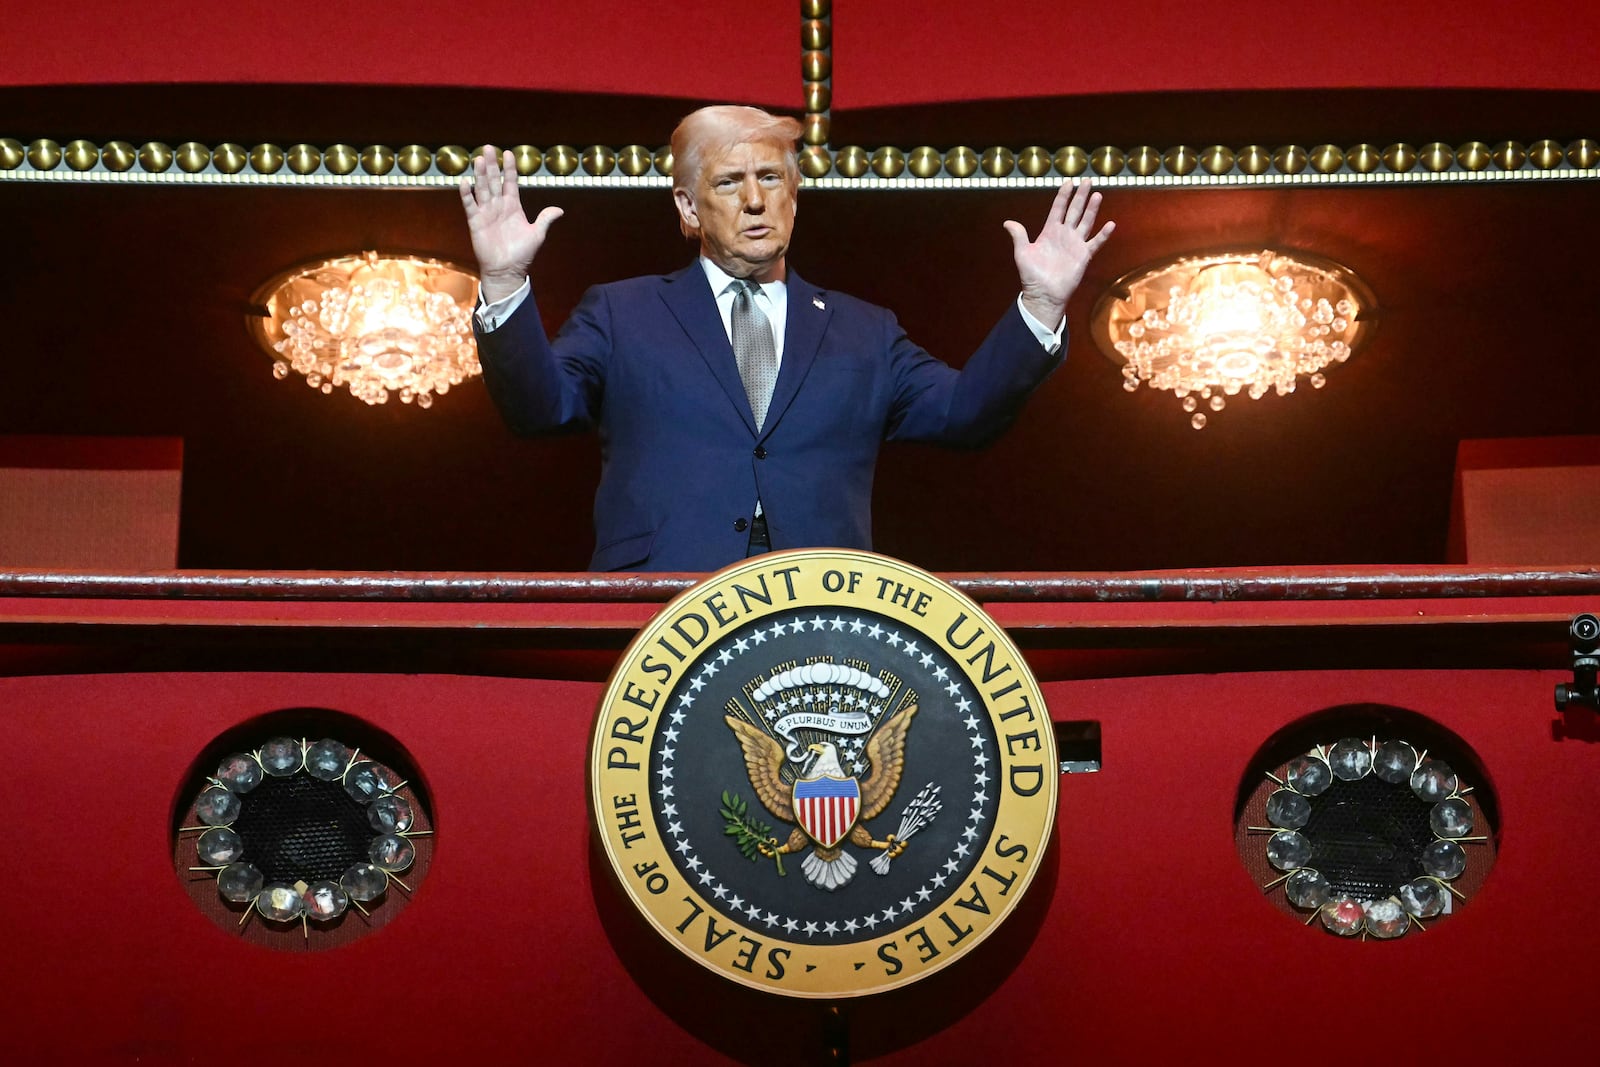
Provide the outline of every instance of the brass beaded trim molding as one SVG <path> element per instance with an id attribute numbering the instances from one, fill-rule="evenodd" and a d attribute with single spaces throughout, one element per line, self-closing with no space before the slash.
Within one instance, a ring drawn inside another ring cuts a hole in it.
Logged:
<path id="1" fill-rule="evenodd" d="M 1166 188 L 1351 184 L 1407 184 L 1600 178 L 1600 142 L 1587 137 L 1566 144 L 1546 138 L 1525 146 L 1515 141 L 1424 144 L 1281 146 L 1135 148 L 1099 147 L 951 148 L 831 147 L 831 0 L 800 0 L 803 101 L 801 168 L 808 187 L 907 190 L 935 188 L 985 189 L 1053 185 L 1065 178 L 1091 174 L 1101 186 Z M 27 144 L 0 137 L 0 181 L 388 188 L 425 188 L 455 185 L 475 154 L 465 147 L 309 145 L 182 144 L 111 142 L 35 140 Z M 512 149 L 524 184 L 535 187 L 663 188 L 671 185 L 672 161 L 670 148 L 557 145 L 546 149 L 521 144 Z"/>
<path id="2" fill-rule="evenodd" d="M 804 110 L 802 140 L 805 145 L 825 151 L 829 143 L 831 96 L 831 0 L 801 0 L 801 73 L 803 81 Z"/>
<path id="3" fill-rule="evenodd" d="M 1433 183 L 1528 180 L 1600 179 L 1600 141 L 1586 137 L 1564 145 L 1548 139 L 1532 143 L 1472 141 L 1453 147 L 1445 143 L 1337 146 L 1149 147 L 974 149 L 828 147 L 810 140 L 815 135 L 826 139 L 827 115 L 811 112 L 800 163 L 808 185 L 821 188 L 899 189 L 954 188 L 983 189 L 1057 184 L 1062 178 L 1091 174 L 1101 186 L 1178 188 L 1214 186 Z M 35 140 L 27 144 L 0 137 L 0 181 L 429 188 L 455 185 L 475 154 L 462 146 L 427 147 L 271 145 L 145 143 Z M 662 188 L 671 184 L 671 150 L 640 145 L 538 148 L 522 144 L 511 149 L 525 184 L 537 187 Z"/>

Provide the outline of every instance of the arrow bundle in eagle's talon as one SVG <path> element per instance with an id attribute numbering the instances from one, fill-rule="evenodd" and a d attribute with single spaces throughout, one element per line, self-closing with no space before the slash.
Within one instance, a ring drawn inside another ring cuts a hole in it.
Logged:
<path id="1" fill-rule="evenodd" d="M 899 828 L 895 836 L 896 842 L 903 848 L 905 842 L 917 832 L 933 821 L 943 806 L 939 799 L 941 787 L 930 781 L 903 810 Z M 871 868 L 880 875 L 887 875 L 893 858 L 888 849 L 870 860 Z"/>

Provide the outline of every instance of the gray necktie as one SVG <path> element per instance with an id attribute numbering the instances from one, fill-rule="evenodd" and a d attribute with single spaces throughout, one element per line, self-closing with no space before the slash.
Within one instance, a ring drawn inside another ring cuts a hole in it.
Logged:
<path id="1" fill-rule="evenodd" d="M 738 279 L 732 284 L 737 289 L 731 316 L 731 339 L 738 369 L 758 431 L 762 428 L 774 389 L 777 375 L 777 359 L 774 337 L 768 318 L 755 304 L 754 295 L 761 290 L 759 285 L 747 279 Z"/>

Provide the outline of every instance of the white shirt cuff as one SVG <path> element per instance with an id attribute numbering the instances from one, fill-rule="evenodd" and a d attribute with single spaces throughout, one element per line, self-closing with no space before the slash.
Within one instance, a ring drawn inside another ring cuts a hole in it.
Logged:
<path id="1" fill-rule="evenodd" d="M 1035 337 L 1050 355 L 1054 355 L 1059 351 L 1062 345 L 1066 322 L 1065 317 L 1052 329 L 1039 322 L 1024 306 L 1020 293 L 1017 299 L 1017 306 L 1026 324 Z"/>
<path id="2" fill-rule="evenodd" d="M 474 314 L 475 320 L 480 330 L 486 333 L 495 331 L 518 309 L 531 292 L 531 284 L 527 278 L 514 293 L 491 304 L 484 304 L 480 286 L 477 304 Z"/>

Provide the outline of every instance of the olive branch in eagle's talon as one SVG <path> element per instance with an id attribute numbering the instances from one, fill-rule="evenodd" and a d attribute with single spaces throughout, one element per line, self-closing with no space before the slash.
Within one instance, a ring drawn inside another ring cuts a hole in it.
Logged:
<path id="1" fill-rule="evenodd" d="M 748 817 L 748 804 L 742 797 L 723 790 L 720 813 L 725 821 L 725 834 L 735 838 L 736 845 L 745 857 L 753 861 L 760 856 L 769 856 L 774 859 L 778 875 L 786 876 L 777 839 L 772 834 L 771 826 Z"/>

